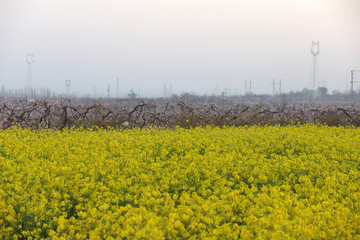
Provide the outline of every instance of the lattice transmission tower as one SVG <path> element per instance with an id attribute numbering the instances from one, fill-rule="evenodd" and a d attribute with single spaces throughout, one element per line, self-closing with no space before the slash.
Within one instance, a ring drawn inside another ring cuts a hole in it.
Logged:
<path id="1" fill-rule="evenodd" d="M 273 79 L 273 96 L 280 95 L 281 95 L 281 87 L 282 83 L 281 82 L 281 78 L 277 83 L 275 79 Z"/>
<path id="2" fill-rule="evenodd" d="M 312 57 L 312 63 L 311 68 L 310 79 L 312 86 L 313 93 L 313 97 L 316 97 L 317 95 L 317 88 L 319 85 L 319 77 L 318 56 L 320 52 L 319 43 L 319 41 L 315 42 L 316 41 L 312 41 L 311 51 Z"/>
<path id="3" fill-rule="evenodd" d="M 69 98 L 70 98 L 70 90 L 71 80 L 70 79 L 66 79 L 65 81 L 66 89 L 66 97 Z"/>
<path id="4" fill-rule="evenodd" d="M 34 54 L 27 54 L 27 58 L 26 60 L 28 64 L 28 68 L 27 85 L 27 93 L 28 97 L 34 97 L 33 80 L 33 68 L 34 58 Z"/>

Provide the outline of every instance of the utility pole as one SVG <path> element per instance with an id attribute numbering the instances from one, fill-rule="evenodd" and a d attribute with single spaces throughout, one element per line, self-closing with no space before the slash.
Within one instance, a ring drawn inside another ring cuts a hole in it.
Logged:
<path id="1" fill-rule="evenodd" d="M 354 83 L 358 83 L 355 81 L 354 80 L 354 72 L 360 72 L 360 70 L 351 70 L 351 82 L 350 80 L 351 86 L 351 101 L 352 103 L 356 102 L 354 100 L 354 86 L 353 88 Z"/>
<path id="2" fill-rule="evenodd" d="M 249 87 L 248 88 L 247 82 L 245 79 L 245 97 L 247 95 L 251 95 L 252 93 L 252 82 L 250 79 L 249 83 Z"/>
<path id="3" fill-rule="evenodd" d="M 252 95 L 252 81 L 250 79 L 250 89 L 249 94 Z"/>
<path id="4" fill-rule="evenodd" d="M 245 85 L 244 92 L 244 96 L 248 95 L 247 94 L 247 81 L 245 79 Z"/>
<path id="5" fill-rule="evenodd" d="M 110 89 L 110 85 L 108 85 L 107 90 L 108 96 L 108 100 L 110 107 L 111 105 L 111 100 Z"/>
<path id="6" fill-rule="evenodd" d="M 117 78 L 117 87 L 116 94 L 116 98 L 119 98 L 119 78 Z"/>

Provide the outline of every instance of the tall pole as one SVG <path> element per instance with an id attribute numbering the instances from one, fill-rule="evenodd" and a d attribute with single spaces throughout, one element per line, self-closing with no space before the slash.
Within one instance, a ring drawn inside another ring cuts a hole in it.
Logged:
<path id="1" fill-rule="evenodd" d="M 273 96 L 277 95 L 281 95 L 281 87 L 282 83 L 281 82 L 281 78 L 277 83 L 275 79 L 273 79 Z"/>
<path id="2" fill-rule="evenodd" d="M 117 87 L 116 94 L 116 98 L 119 98 L 119 78 L 117 78 Z"/>
<path id="3" fill-rule="evenodd" d="M 351 94 L 350 92 L 351 96 L 351 102 L 354 102 L 353 91 L 353 85 L 354 83 L 353 78 L 353 74 L 354 70 L 351 70 L 351 83 L 350 81 L 351 85 Z"/>
<path id="4" fill-rule="evenodd" d="M 34 58 L 34 54 L 27 54 L 28 71 L 27 88 L 27 93 L 29 97 L 33 97 L 34 96 L 33 83 L 33 69 Z"/>
<path id="5" fill-rule="evenodd" d="M 351 101 L 352 103 L 356 102 L 354 100 L 354 86 L 353 88 L 354 83 L 358 83 L 355 81 L 354 80 L 354 72 L 360 72 L 360 70 L 351 70 L 351 82 L 350 80 L 351 86 L 351 93 L 350 91 L 351 97 Z"/>
<path id="6" fill-rule="evenodd" d="M 318 56 L 320 52 L 319 45 L 319 41 L 316 42 L 314 41 L 313 40 L 311 48 L 312 60 L 311 72 L 310 77 L 312 82 L 313 94 L 313 98 L 315 98 L 317 94 L 316 93 L 318 82 Z"/>
<path id="7" fill-rule="evenodd" d="M 245 90 L 244 93 L 246 97 L 247 94 L 247 81 L 245 79 Z"/>
<path id="8" fill-rule="evenodd" d="M 275 79 L 273 79 L 273 98 L 275 95 Z"/>
<path id="9" fill-rule="evenodd" d="M 111 97 L 110 90 L 110 86 L 109 84 L 107 88 L 108 95 L 108 99 L 110 106 L 111 104 Z"/>
<path id="10" fill-rule="evenodd" d="M 70 86 L 71 84 L 70 79 L 66 79 L 65 83 L 67 91 L 66 92 L 66 97 L 69 98 L 70 96 Z"/>

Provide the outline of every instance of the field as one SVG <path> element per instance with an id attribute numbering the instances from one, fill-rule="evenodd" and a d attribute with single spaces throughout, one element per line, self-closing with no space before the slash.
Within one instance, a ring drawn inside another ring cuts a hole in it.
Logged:
<path id="1" fill-rule="evenodd" d="M 0 239 L 8 239 L 115 239 L 119 238 L 134 239 L 248 239 L 360 239 L 360 132 L 358 128 L 333 127 L 311 124 L 300 126 L 207 127 L 164 129 L 158 128 L 121 130 L 85 129 L 56 130 L 45 129 L 37 131 L 15 128 L 0 131 Z"/>

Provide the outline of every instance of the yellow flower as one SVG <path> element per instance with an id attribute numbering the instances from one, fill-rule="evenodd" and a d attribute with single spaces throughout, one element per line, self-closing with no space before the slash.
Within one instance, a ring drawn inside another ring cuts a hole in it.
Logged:
<path id="1" fill-rule="evenodd" d="M 119 239 L 123 238 L 136 239 L 142 238 L 149 239 L 254 239 L 355 239 L 360 231 L 360 189 L 359 151 L 353 151 L 360 148 L 360 128 L 329 127 L 309 124 L 301 126 L 272 126 L 220 127 L 160 129 L 156 128 L 127 130 L 75 129 L 53 132 L 48 129 L 38 131 L 16 128 L 0 131 L 0 239 L 46 239 Z"/>

